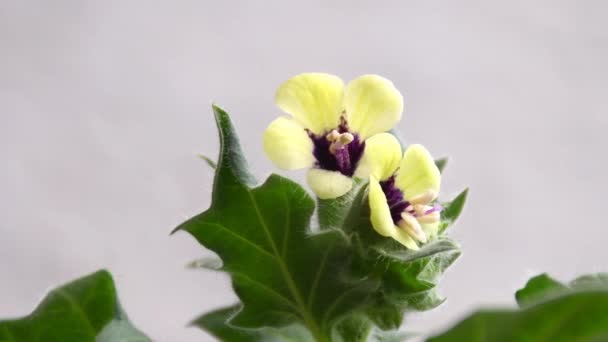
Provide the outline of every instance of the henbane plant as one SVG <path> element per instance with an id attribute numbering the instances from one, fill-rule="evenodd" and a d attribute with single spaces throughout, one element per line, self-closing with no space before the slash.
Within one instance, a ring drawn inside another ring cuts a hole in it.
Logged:
<path id="1" fill-rule="evenodd" d="M 215 253 L 218 258 L 199 260 L 191 265 L 228 275 L 239 301 L 200 316 L 190 323 L 222 341 L 235 342 L 287 341 L 314 342 L 406 341 L 417 328 L 402 324 L 406 314 L 435 308 L 446 300 L 436 291 L 443 273 L 462 254 L 458 244 L 448 237 L 448 229 L 462 213 L 468 193 L 466 189 L 449 201 L 440 194 L 442 173 L 447 159 L 433 160 L 429 151 L 420 144 L 403 145 L 392 129 L 402 117 L 404 99 L 391 81 L 376 75 L 360 76 L 346 85 L 336 76 L 316 73 L 295 76 L 279 87 L 276 98 L 277 106 L 291 116 L 276 118 L 260 136 L 266 154 L 275 165 L 284 170 L 308 168 L 307 188 L 286 177 L 274 174 L 261 182 L 251 173 L 235 127 L 228 113 L 215 104 L 212 108 L 219 135 L 220 149 L 217 159 L 202 157 L 215 170 L 211 206 L 179 225 L 172 232 L 188 232 L 206 249 Z M 531 279 L 515 296 L 519 309 L 480 310 L 445 332 L 426 339 L 431 342 L 590 341 L 608 341 L 608 274 L 591 274 L 565 284 L 543 274 Z M 52 290 L 32 313 L 22 318 L 0 321 L 0 342 L 148 342 L 153 341 L 133 325 L 120 305 L 111 275 L 104 269 Z"/>
<path id="2" fill-rule="evenodd" d="M 445 236 L 445 228 L 455 221 L 463 207 L 466 191 L 455 201 L 440 204 L 436 199 L 439 188 L 439 169 L 426 150 L 418 144 L 408 148 L 401 162 L 401 146 L 393 136 L 382 131 L 391 128 L 401 115 L 403 106 L 401 96 L 387 79 L 376 76 L 363 76 L 350 83 L 343 92 L 337 77 L 323 74 L 304 74 L 295 77 L 278 89 L 277 100 L 279 106 L 292 114 L 294 119 L 279 118 L 270 125 L 264 137 L 265 150 L 276 164 L 289 168 L 311 165 L 307 181 L 318 196 L 317 221 L 313 220 L 315 202 L 299 184 L 278 175 L 272 175 L 259 186 L 249 171 L 229 115 L 217 106 L 213 107 L 220 137 L 221 150 L 216 169 L 212 203 L 209 209 L 185 222 L 176 229 L 188 231 L 205 247 L 217 253 L 222 262 L 221 270 L 229 274 L 240 302 L 227 311 L 225 324 L 235 329 L 271 329 L 274 334 L 297 328 L 312 341 L 365 341 L 374 330 L 390 330 L 400 328 L 405 311 L 428 310 L 442 303 L 443 299 L 434 291 L 441 275 L 461 254 L 457 244 Z M 380 196 L 377 190 L 379 186 L 375 177 L 384 181 L 385 188 Z M 389 186 L 394 176 L 401 190 Z M 204 316 L 197 321 L 204 327 L 209 316 Z M 384 197 L 384 204 L 378 203 L 377 196 Z"/>

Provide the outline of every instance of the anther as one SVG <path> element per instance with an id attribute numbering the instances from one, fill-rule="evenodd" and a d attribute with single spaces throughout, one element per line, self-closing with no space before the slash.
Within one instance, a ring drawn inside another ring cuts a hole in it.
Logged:
<path id="1" fill-rule="evenodd" d="M 331 142 L 334 142 L 339 139 L 341 135 L 338 131 L 334 129 L 330 133 L 326 135 L 326 139 Z"/>
<path id="2" fill-rule="evenodd" d="M 354 136 L 350 133 L 346 132 L 339 135 L 338 142 L 342 144 L 342 145 L 346 145 L 350 143 L 354 140 Z"/>
<path id="3" fill-rule="evenodd" d="M 334 130 L 327 135 L 327 139 L 333 143 L 329 146 L 330 153 L 335 154 L 336 151 L 342 148 L 350 143 L 354 140 L 354 136 L 350 133 L 346 132 L 341 134 L 339 133 L 335 130 Z"/>
<path id="4" fill-rule="evenodd" d="M 423 224 L 428 223 L 434 223 L 439 221 L 440 219 L 440 212 L 436 211 L 425 215 L 417 217 L 418 222 Z"/>

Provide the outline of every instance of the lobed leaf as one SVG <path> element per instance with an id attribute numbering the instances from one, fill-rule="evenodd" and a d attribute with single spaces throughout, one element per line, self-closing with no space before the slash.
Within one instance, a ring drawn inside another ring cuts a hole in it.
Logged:
<path id="1" fill-rule="evenodd" d="M 243 328 L 282 327 L 299 323 L 304 324 L 319 341 L 327 340 L 333 326 L 345 314 L 353 311 L 365 302 L 365 297 L 374 283 L 364 279 L 355 280 L 343 274 L 344 269 L 349 263 L 349 238 L 339 229 L 327 229 L 314 233 L 310 230 L 310 222 L 314 207 L 313 199 L 298 184 L 277 175 L 271 175 L 262 186 L 255 187 L 255 181 L 249 172 L 234 128 L 227 113 L 214 105 L 215 116 L 220 134 L 220 155 L 216 170 L 212 203 L 209 209 L 180 225 L 176 230 L 185 230 L 222 259 L 223 269 L 231 275 L 233 287 L 243 306 L 230 320 L 230 324 Z"/>
<path id="2" fill-rule="evenodd" d="M 278 329 L 274 328 L 266 327 L 258 329 L 247 329 L 239 328 L 228 323 L 232 317 L 241 309 L 241 305 L 237 304 L 232 306 L 220 309 L 204 314 L 191 323 L 191 325 L 201 328 L 222 341 L 239 342 L 312 342 L 314 341 L 306 329 L 300 325 L 292 325 Z"/>
<path id="3" fill-rule="evenodd" d="M 533 342 L 591 342 L 608 341 L 608 291 L 596 291 L 573 292 L 518 311 L 512 310 L 483 310 L 473 314 L 443 334 L 430 338 L 427 342 L 485 342 L 489 341 L 496 342 L 528 341 Z"/>
<path id="4" fill-rule="evenodd" d="M 73 281 L 51 291 L 31 314 L 22 318 L 0 321 L 0 342 L 64 342 L 69 341 L 88 342 L 151 342 L 151 340 L 133 326 L 120 307 L 111 275 L 106 271 L 100 271 Z"/>
<path id="5" fill-rule="evenodd" d="M 525 287 L 519 290 L 515 294 L 516 300 L 519 306 L 523 308 L 530 306 L 539 302 L 554 294 L 560 294 L 568 290 L 568 287 L 545 274 L 541 274 L 530 279 L 525 286 Z"/>
<path id="6" fill-rule="evenodd" d="M 477 341 L 488 341 L 505 342 L 509 341 L 560 342 L 596 342 L 608 340 L 608 274 L 602 273 L 582 276 L 571 282 L 569 286 L 559 282 L 545 274 L 541 274 L 530 279 L 524 287 L 516 292 L 516 298 L 522 310 L 482 310 L 473 314 L 446 332 L 428 340 L 428 342 Z"/>

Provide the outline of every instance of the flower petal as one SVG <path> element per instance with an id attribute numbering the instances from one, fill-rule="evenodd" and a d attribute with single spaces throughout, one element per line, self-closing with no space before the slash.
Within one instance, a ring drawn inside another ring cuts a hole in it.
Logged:
<path id="1" fill-rule="evenodd" d="M 344 84 L 342 80 L 336 76 L 328 74 L 318 73 L 303 73 L 292 78 L 281 85 L 277 91 L 275 98 L 276 105 L 287 113 L 291 114 L 301 124 L 315 133 L 320 134 L 337 127 L 339 123 L 342 109 L 342 102 L 344 90 Z"/>
<path id="2" fill-rule="evenodd" d="M 392 82 L 380 76 L 374 75 L 364 75 L 350 82 L 346 87 L 344 95 L 344 105 L 350 129 L 358 133 L 364 139 L 378 133 L 385 132 L 394 127 L 401 118 L 403 110 L 403 98 L 399 91 L 395 88 Z"/>
<path id="3" fill-rule="evenodd" d="M 368 197 L 370 209 L 370 219 L 373 227 L 381 236 L 391 236 L 395 234 L 396 227 L 393 221 L 386 197 L 377 179 L 372 175 L 369 180 L 369 192 Z"/>
<path id="4" fill-rule="evenodd" d="M 441 179 L 439 170 L 429 152 L 421 145 L 415 144 L 409 146 L 405 152 L 400 164 L 400 168 L 396 177 L 396 184 L 399 189 L 403 191 L 405 200 L 409 200 L 430 191 L 436 196 L 439 192 Z"/>
<path id="5" fill-rule="evenodd" d="M 293 120 L 283 117 L 279 117 L 270 124 L 264 133 L 263 140 L 264 151 L 272 162 L 278 167 L 285 170 L 299 169 L 309 167 L 313 165 L 315 161 L 313 154 L 313 145 L 312 141 L 301 125 Z"/>
<path id="6" fill-rule="evenodd" d="M 409 249 L 413 250 L 417 250 L 420 248 L 419 247 L 413 238 L 405 231 L 401 229 L 396 229 L 395 233 L 391 236 L 393 238 L 403 245 Z"/>
<path id="7" fill-rule="evenodd" d="M 401 146 L 396 137 L 389 133 L 380 133 L 368 138 L 365 142 L 365 149 L 356 171 L 355 176 L 364 179 L 372 175 L 377 179 L 381 181 L 385 180 L 392 176 L 398 168 L 402 153 Z"/>
<path id="8" fill-rule="evenodd" d="M 352 179 L 344 175 L 337 171 L 331 171 L 315 168 L 308 170 L 307 177 L 307 182 L 314 193 L 321 199 L 331 199 L 339 197 L 351 190 L 352 186 Z"/>

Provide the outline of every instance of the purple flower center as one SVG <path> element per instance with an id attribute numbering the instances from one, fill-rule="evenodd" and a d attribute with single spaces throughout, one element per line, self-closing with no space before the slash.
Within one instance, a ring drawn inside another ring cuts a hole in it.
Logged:
<path id="1" fill-rule="evenodd" d="M 365 142 L 360 140 L 358 133 L 350 132 L 345 118 L 341 117 L 340 125 L 335 129 L 339 133 L 351 133 L 354 138 L 351 142 L 339 148 L 332 150 L 332 142 L 326 138 L 329 132 L 319 135 L 307 131 L 309 136 L 313 142 L 314 146 L 313 153 L 316 159 L 316 166 L 322 169 L 333 171 L 338 171 L 344 175 L 352 177 L 361 158 L 365 147 Z"/>
<path id="2" fill-rule="evenodd" d="M 395 176 L 393 175 L 388 179 L 379 183 L 387 199 L 387 201 L 393 221 L 396 226 L 402 220 L 401 213 L 406 212 L 416 217 L 430 214 L 441 211 L 442 207 L 439 203 L 435 203 L 433 206 L 421 213 L 415 210 L 414 206 L 409 206 L 412 204 L 403 198 L 403 193 L 395 184 Z"/>
<path id="3" fill-rule="evenodd" d="M 402 191 L 396 187 L 395 182 L 395 176 L 393 175 L 388 179 L 379 183 L 387 199 L 387 201 L 393 221 L 396 225 L 402 220 L 401 215 L 410 205 L 410 203 L 404 199 Z M 413 208 L 409 212 L 410 214 L 415 215 Z"/>

